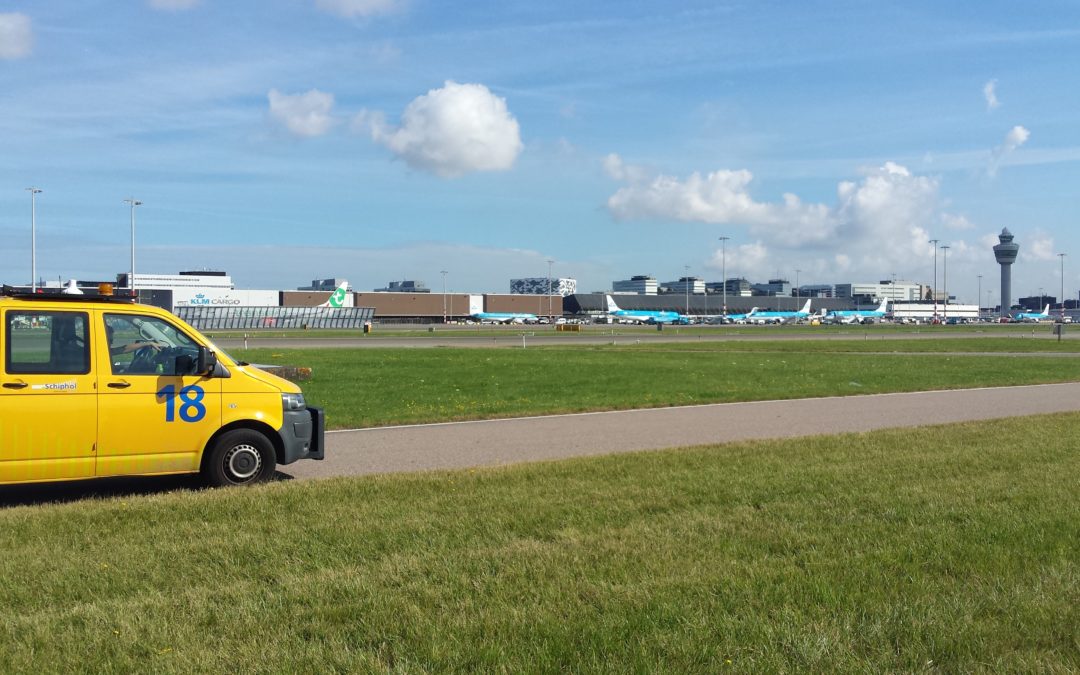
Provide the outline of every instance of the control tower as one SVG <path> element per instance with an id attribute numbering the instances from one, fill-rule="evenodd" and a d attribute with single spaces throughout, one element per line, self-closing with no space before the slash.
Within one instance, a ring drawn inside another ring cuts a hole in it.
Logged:
<path id="1" fill-rule="evenodd" d="M 1013 240 L 1014 236 L 1007 228 L 1004 228 L 999 236 L 1000 243 L 993 247 L 996 260 L 1001 267 L 1001 288 L 1000 292 L 1001 316 L 1008 316 L 1011 305 L 1011 266 L 1017 258 L 1019 247 Z"/>

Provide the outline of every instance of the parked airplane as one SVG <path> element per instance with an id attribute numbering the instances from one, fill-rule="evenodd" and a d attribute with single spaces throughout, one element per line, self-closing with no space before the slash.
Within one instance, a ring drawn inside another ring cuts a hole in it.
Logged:
<path id="1" fill-rule="evenodd" d="M 470 315 L 473 320 L 483 323 L 496 323 L 511 324 L 533 323 L 539 320 L 535 314 L 527 313 L 487 312 L 477 312 Z"/>
<path id="2" fill-rule="evenodd" d="M 321 307 L 328 307 L 332 308 L 353 307 L 352 297 L 348 292 L 348 280 L 341 283 L 331 295 L 326 302 L 318 306 Z"/>
<path id="3" fill-rule="evenodd" d="M 833 310 L 829 311 L 824 314 L 824 320 L 828 322 L 850 324 L 866 322 L 868 320 L 879 319 L 885 316 L 887 311 L 888 298 L 883 298 L 879 307 L 875 310 Z"/>
<path id="4" fill-rule="evenodd" d="M 1049 309 L 1049 304 L 1047 304 L 1041 313 L 1031 312 L 1019 312 L 1012 316 L 1015 321 L 1029 322 L 1033 322 L 1037 323 L 1043 320 L 1050 320 Z"/>
<path id="5" fill-rule="evenodd" d="M 723 323 L 745 323 L 754 315 L 759 311 L 759 307 L 753 307 L 748 313 L 730 313 L 717 318 Z"/>
<path id="6" fill-rule="evenodd" d="M 616 320 L 653 324 L 674 323 L 689 323 L 688 318 L 674 311 L 654 310 L 624 310 L 619 307 L 610 295 L 606 295 L 607 309 L 608 316 Z"/>
<path id="7" fill-rule="evenodd" d="M 811 299 L 808 299 L 802 309 L 798 311 L 761 311 L 754 313 L 746 319 L 750 323 L 757 323 L 761 324 L 774 323 L 783 323 L 790 320 L 796 320 L 808 318 L 810 315 Z"/>

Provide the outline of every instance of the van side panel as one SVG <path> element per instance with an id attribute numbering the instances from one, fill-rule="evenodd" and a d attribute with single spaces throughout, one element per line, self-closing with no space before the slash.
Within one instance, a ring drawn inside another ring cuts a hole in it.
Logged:
<path id="1" fill-rule="evenodd" d="M 94 373 L 94 353 L 86 344 L 87 336 L 84 330 L 89 317 L 87 311 L 39 310 L 7 308 L 0 312 L 0 360 L 0 453 L 0 483 L 25 482 L 82 478 L 94 476 L 97 408 L 97 395 Z M 78 322 L 79 333 L 69 336 L 77 340 L 69 350 L 60 343 L 60 324 L 73 325 Z"/>

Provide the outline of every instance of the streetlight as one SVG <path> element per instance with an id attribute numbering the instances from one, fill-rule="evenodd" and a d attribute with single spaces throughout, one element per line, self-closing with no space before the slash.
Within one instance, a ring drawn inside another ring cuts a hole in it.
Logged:
<path id="1" fill-rule="evenodd" d="M 1062 323 L 1064 323 L 1065 313 L 1064 281 L 1063 265 L 1064 261 L 1065 253 L 1059 253 L 1058 255 L 1060 259 L 1061 269 L 1061 289 L 1060 293 L 1061 311 L 1061 315 Z"/>
<path id="2" fill-rule="evenodd" d="M 122 200 L 130 205 L 131 252 L 129 283 L 129 288 L 133 297 L 135 296 L 135 283 L 134 279 L 135 271 L 135 208 L 144 203 L 132 197 Z"/>
<path id="3" fill-rule="evenodd" d="M 446 284 L 446 280 L 447 270 L 441 270 L 440 273 L 442 276 L 443 314 L 443 318 L 444 326 L 447 322 L 447 307 Z"/>
<path id="4" fill-rule="evenodd" d="M 684 265 L 685 274 L 683 279 L 684 285 L 685 304 L 686 306 L 685 313 L 688 317 L 689 313 L 689 273 L 690 265 Z"/>
<path id="5" fill-rule="evenodd" d="M 982 275 L 977 275 L 978 283 L 978 290 L 976 299 L 978 304 L 980 301 L 982 293 L 981 289 L 981 285 Z M 982 315 L 982 309 L 979 308 L 978 314 L 980 319 Z"/>
<path id="6" fill-rule="evenodd" d="M 31 293 L 36 293 L 36 282 L 37 278 L 36 269 L 36 195 L 44 191 L 35 187 L 29 187 L 25 189 L 31 192 L 32 202 L 32 230 L 31 253 L 31 266 L 32 270 L 31 289 Z"/>
<path id="7" fill-rule="evenodd" d="M 731 238 L 727 236 L 718 237 L 722 244 L 722 274 L 723 296 L 722 314 L 725 318 L 727 313 L 726 294 L 726 286 L 727 282 L 726 277 L 726 241 Z"/>
<path id="8" fill-rule="evenodd" d="M 547 287 L 548 303 L 548 318 L 550 322 L 553 319 L 552 312 L 552 278 L 551 267 L 553 263 L 552 259 L 547 259 L 548 269 Z"/>
<path id="9" fill-rule="evenodd" d="M 939 243 L 939 239 L 933 239 L 928 242 L 934 245 L 934 271 L 932 293 L 934 304 L 933 319 L 937 320 L 937 295 L 936 291 L 937 275 L 937 244 Z"/>
<path id="10" fill-rule="evenodd" d="M 947 320 L 948 302 L 949 297 L 947 287 L 947 252 L 951 246 L 944 245 L 939 248 L 941 248 L 943 252 L 943 273 L 944 299 L 944 319 Z"/>

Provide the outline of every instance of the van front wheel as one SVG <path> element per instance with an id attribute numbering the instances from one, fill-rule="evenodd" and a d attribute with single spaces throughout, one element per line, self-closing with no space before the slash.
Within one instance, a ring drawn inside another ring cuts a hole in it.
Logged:
<path id="1" fill-rule="evenodd" d="M 203 468 L 203 475 L 209 484 L 216 487 L 253 484 L 265 481 L 273 474 L 276 468 L 276 461 L 272 444 L 262 433 L 248 429 L 237 429 L 224 433 L 214 444 Z"/>

